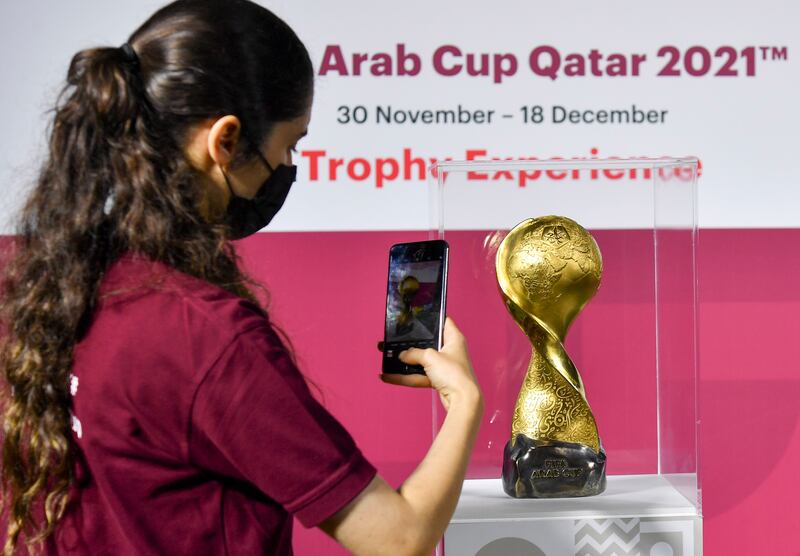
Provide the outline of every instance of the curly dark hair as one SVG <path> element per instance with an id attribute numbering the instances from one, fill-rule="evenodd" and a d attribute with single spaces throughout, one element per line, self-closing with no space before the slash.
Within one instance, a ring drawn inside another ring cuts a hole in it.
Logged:
<path id="1" fill-rule="evenodd" d="M 75 348 L 90 324 L 101 278 L 110 265 L 124 253 L 137 253 L 254 301 L 250 282 L 241 271 L 225 225 L 206 221 L 202 209 L 206 194 L 182 151 L 189 133 L 197 124 L 232 113 L 244 123 L 236 164 L 251 160 L 257 146 L 267 139 L 274 123 L 298 118 L 310 107 L 314 73 L 307 50 L 292 30 L 271 12 L 247 0 L 179 0 L 159 10 L 128 39 L 135 55 L 119 47 L 82 50 L 72 58 L 64 88 L 57 101 L 49 132 L 49 154 L 21 215 L 17 239 L 2 282 L 0 368 L 5 379 L 2 478 L 3 510 L 8 522 L 4 554 L 11 554 L 22 542 L 30 549 L 53 533 L 70 500 L 76 455 L 71 429 L 69 378 Z"/>

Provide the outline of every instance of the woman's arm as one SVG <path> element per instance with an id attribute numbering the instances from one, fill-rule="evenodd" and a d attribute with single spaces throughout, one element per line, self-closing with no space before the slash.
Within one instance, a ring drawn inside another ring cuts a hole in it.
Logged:
<path id="1" fill-rule="evenodd" d="M 356 555 L 430 555 L 447 527 L 459 497 L 469 456 L 473 447 L 483 410 L 483 401 L 471 367 L 464 338 L 449 318 L 445 328 L 445 341 L 441 353 L 434 350 L 410 350 L 401 356 L 405 363 L 423 365 L 428 376 L 383 376 L 384 381 L 416 387 L 431 386 L 437 390 L 448 413 L 441 428 L 425 458 L 396 492 L 379 475 L 348 505 L 321 524 L 320 528 Z"/>

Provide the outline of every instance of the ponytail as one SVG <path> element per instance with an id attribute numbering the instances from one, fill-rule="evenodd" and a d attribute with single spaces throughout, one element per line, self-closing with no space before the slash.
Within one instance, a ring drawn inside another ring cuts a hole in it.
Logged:
<path id="1" fill-rule="evenodd" d="M 120 48 L 107 48 L 82 51 L 71 60 L 66 87 L 60 98 L 50 133 L 50 157 L 40 176 L 39 184 L 23 211 L 17 248 L 19 253 L 8 269 L 4 283 L 3 321 L 7 328 L 0 354 L 5 380 L 10 387 L 4 418 L 2 477 L 8 525 L 4 553 L 11 555 L 26 527 L 43 511 L 44 527 L 30 535 L 29 543 L 34 544 L 49 535 L 64 512 L 74 472 L 70 425 L 68 378 L 73 348 L 90 314 L 99 280 L 114 255 L 108 222 L 114 212 L 109 203 L 120 173 L 133 162 L 132 148 L 142 115 L 141 104 L 131 65 Z"/>

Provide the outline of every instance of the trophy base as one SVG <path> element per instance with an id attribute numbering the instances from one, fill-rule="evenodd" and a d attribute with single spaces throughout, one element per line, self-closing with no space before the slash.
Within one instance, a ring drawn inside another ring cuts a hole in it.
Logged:
<path id="1" fill-rule="evenodd" d="M 556 441 L 539 441 L 519 434 L 512 440 L 507 443 L 504 450 L 503 473 L 502 481 L 504 491 L 510 496 L 516 498 L 558 498 L 592 496 L 602 493 L 606 487 L 606 456 L 602 448 L 599 453 L 584 445 L 580 444 Z"/>

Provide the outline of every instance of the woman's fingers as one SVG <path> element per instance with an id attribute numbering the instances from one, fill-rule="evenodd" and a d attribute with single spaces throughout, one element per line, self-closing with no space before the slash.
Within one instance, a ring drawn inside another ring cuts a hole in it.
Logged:
<path id="1" fill-rule="evenodd" d="M 384 373 L 379 375 L 381 380 L 386 383 L 391 384 L 411 387 L 420 388 L 429 388 L 431 385 L 430 381 L 427 376 L 416 374 L 388 374 Z"/>
<path id="2" fill-rule="evenodd" d="M 402 362 L 408 365 L 418 365 L 424 368 L 429 366 L 439 355 L 438 351 L 432 348 L 421 349 L 419 348 L 410 348 L 401 352 L 398 357 Z"/>
<path id="3" fill-rule="evenodd" d="M 448 340 L 454 340 L 458 339 L 463 338 L 463 335 L 451 317 L 447 316 L 445 322 L 443 332 L 443 340 L 446 344 Z"/>
<path id="4" fill-rule="evenodd" d="M 464 342 L 464 337 L 460 330 L 455 323 L 450 317 L 446 317 L 443 333 L 443 347 L 456 345 Z"/>

